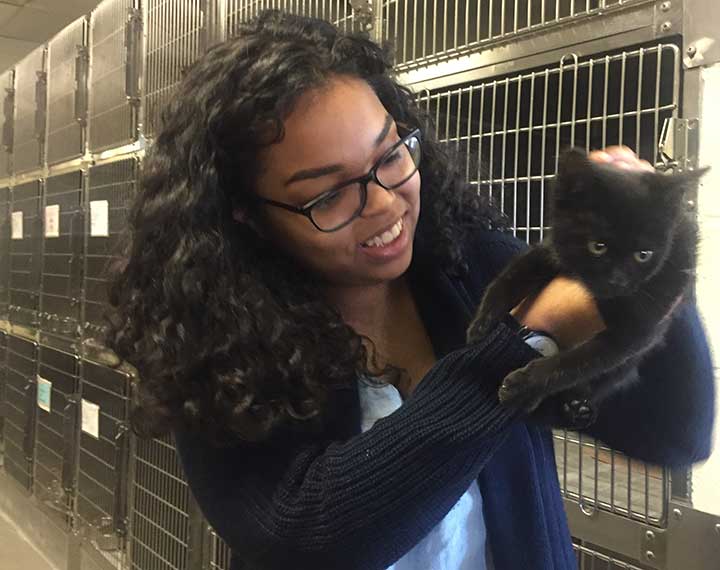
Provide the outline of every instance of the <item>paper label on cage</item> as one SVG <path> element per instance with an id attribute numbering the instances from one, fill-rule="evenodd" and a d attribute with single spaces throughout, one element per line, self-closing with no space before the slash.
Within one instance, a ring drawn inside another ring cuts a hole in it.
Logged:
<path id="1" fill-rule="evenodd" d="M 38 375 L 37 376 L 37 403 L 38 407 L 50 413 L 51 409 L 52 383 Z"/>
<path id="2" fill-rule="evenodd" d="M 81 426 L 82 431 L 87 433 L 95 438 L 99 439 L 99 413 L 100 409 L 98 405 L 83 399 L 82 400 L 81 412 L 82 418 Z"/>
<path id="3" fill-rule="evenodd" d="M 12 212 L 11 225 L 11 239 L 23 239 L 23 211 Z"/>
<path id="4" fill-rule="evenodd" d="M 109 237 L 109 218 L 108 216 L 109 204 L 108 200 L 90 201 L 91 224 L 90 235 L 96 237 Z"/>
<path id="5" fill-rule="evenodd" d="M 45 237 L 59 237 L 60 206 L 58 204 L 54 205 L 48 206 L 45 209 Z"/>

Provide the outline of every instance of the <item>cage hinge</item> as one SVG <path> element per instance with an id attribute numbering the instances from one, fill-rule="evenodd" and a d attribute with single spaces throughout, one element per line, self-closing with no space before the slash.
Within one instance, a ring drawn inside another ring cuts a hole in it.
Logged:
<path id="1" fill-rule="evenodd" d="M 659 156 L 665 168 L 681 172 L 694 169 L 698 166 L 699 150 L 699 119 L 668 118 L 664 122 L 658 148 Z"/>

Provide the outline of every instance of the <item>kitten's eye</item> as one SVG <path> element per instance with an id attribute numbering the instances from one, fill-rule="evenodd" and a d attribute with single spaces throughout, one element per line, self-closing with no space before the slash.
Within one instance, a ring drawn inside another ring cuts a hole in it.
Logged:
<path id="1" fill-rule="evenodd" d="M 588 244 L 588 251 L 595 256 L 600 256 L 604 255 L 607 251 L 607 245 L 603 242 L 594 241 L 590 241 Z"/>
<path id="2" fill-rule="evenodd" d="M 648 250 L 639 251 L 634 253 L 634 259 L 640 263 L 646 263 L 651 259 L 653 255 L 653 251 Z"/>

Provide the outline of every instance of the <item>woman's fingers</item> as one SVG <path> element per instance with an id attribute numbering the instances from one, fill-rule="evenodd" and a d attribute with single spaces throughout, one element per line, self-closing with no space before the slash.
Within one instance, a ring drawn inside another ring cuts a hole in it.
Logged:
<path id="1" fill-rule="evenodd" d="M 622 145 L 614 145 L 601 150 L 592 151 L 589 155 L 590 160 L 601 163 L 611 164 L 618 168 L 628 170 L 637 170 L 654 171 L 654 167 L 646 160 L 640 159 L 633 150 L 626 146 Z"/>

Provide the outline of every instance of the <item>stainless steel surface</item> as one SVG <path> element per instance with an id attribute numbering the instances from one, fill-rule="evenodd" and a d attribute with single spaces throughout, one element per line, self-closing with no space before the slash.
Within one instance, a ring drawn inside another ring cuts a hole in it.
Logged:
<path id="1" fill-rule="evenodd" d="M 87 32 L 88 22 L 86 17 L 81 17 L 48 42 L 48 121 L 47 160 L 50 165 L 83 155 L 85 151 L 85 134 L 87 90 L 87 67 L 89 63 L 89 55 L 87 47 Z"/>
<path id="2" fill-rule="evenodd" d="M 574 24 L 577 20 L 591 18 L 597 19 L 607 14 L 637 4 L 646 3 L 648 0 L 385 0 L 382 5 L 383 15 L 382 39 L 391 39 L 395 43 L 396 63 L 399 69 L 424 65 L 473 51 L 477 52 L 495 44 L 568 24 Z"/>
<path id="3" fill-rule="evenodd" d="M 90 34 L 90 89 L 88 126 L 89 132 L 89 144 L 91 152 L 97 152 L 134 141 L 137 137 L 137 99 L 130 96 L 129 87 L 135 96 L 138 69 L 130 67 L 141 52 L 141 47 L 137 45 L 138 33 L 141 29 L 138 23 L 139 11 L 134 10 L 134 0 L 105 0 L 91 13 Z"/>
<path id="4" fill-rule="evenodd" d="M 2 100 L 2 115 L 0 115 L 0 181 L 9 177 L 10 169 L 10 154 L 12 150 L 14 135 L 14 70 L 9 70 L 4 73 L 0 74 L 0 100 Z"/>
<path id="5" fill-rule="evenodd" d="M 11 323 L 32 331 L 37 328 L 39 316 L 40 277 L 42 257 L 42 221 L 40 217 L 42 194 L 42 185 L 40 181 L 33 181 L 13 187 L 11 193 L 11 209 L 13 213 L 22 212 L 22 239 L 10 239 L 10 294 L 9 319 Z"/>
<path id="6" fill-rule="evenodd" d="M 173 570 L 187 567 L 190 530 L 189 506 L 190 496 L 171 438 L 148 440 L 137 440 L 134 461 L 133 493 L 134 497 L 131 519 L 131 569 L 136 570 Z"/>
<path id="7" fill-rule="evenodd" d="M 10 261 L 11 221 L 10 214 L 11 210 L 10 197 L 10 188 L 6 187 L 0 187 L 0 321 L 7 321 L 8 317 L 9 301 L 10 294 L 9 289 L 10 284 L 9 280 L 10 276 Z"/>
<path id="8" fill-rule="evenodd" d="M 207 0 L 148 0 L 145 4 L 147 42 L 145 68 L 145 123 L 144 134 L 151 139 L 156 133 L 160 123 L 160 112 L 173 95 L 175 87 L 182 77 L 185 69 L 193 63 L 209 44 L 208 29 L 206 25 Z"/>
<path id="9" fill-rule="evenodd" d="M 350 0 L 220 0 L 227 2 L 227 32 L 230 37 L 237 32 L 238 26 L 259 14 L 262 10 L 273 8 L 281 10 L 285 12 L 315 17 L 327 20 L 333 23 L 343 30 L 359 30 L 362 24 L 354 18 Z"/>
<path id="10" fill-rule="evenodd" d="M 43 205 L 43 210 L 48 218 L 54 217 L 52 210 L 57 208 L 57 236 L 48 235 L 47 231 L 43 234 L 42 273 L 41 277 L 39 325 L 41 342 L 72 352 L 79 351 L 82 290 L 84 210 L 82 202 L 84 193 L 84 176 L 82 171 L 77 170 L 46 178 Z"/>
<path id="11" fill-rule="evenodd" d="M 548 184 L 556 172 L 558 153 L 566 147 L 599 148 L 612 144 L 625 144 L 635 149 L 642 158 L 657 162 L 657 142 L 663 119 L 679 115 L 680 54 L 676 45 L 661 45 L 583 60 L 570 53 L 552 67 L 446 89 L 424 90 L 418 93 L 418 100 L 435 124 L 439 138 L 465 161 L 467 179 L 482 192 L 487 193 L 493 201 L 510 219 L 514 234 L 529 242 L 536 242 L 542 238 L 547 227 L 545 216 L 545 200 Z"/>
<path id="12" fill-rule="evenodd" d="M 46 87 L 46 46 L 40 46 L 18 63 L 15 69 L 15 104 L 14 127 L 13 160 L 13 172 L 19 173 L 41 168 L 44 161 L 45 124 L 42 120 L 46 112 L 44 95 Z"/>

